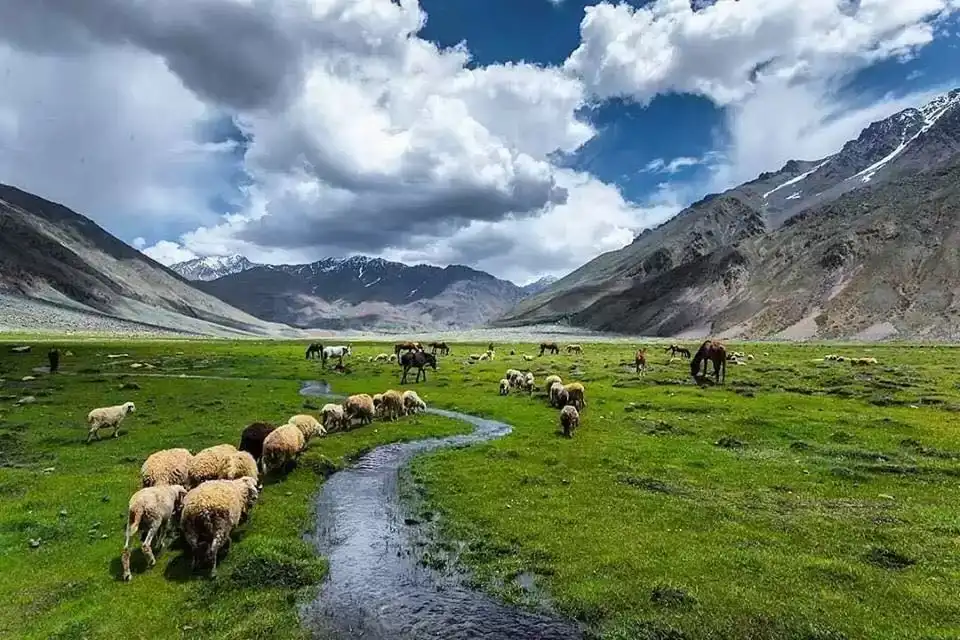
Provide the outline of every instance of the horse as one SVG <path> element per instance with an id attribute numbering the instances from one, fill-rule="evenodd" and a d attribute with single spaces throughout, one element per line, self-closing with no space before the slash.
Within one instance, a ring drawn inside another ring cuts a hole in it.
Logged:
<path id="1" fill-rule="evenodd" d="M 449 355 L 450 349 L 446 342 L 431 342 L 427 345 L 431 348 L 431 353 L 435 354 L 439 351 L 441 355 Z"/>
<path id="2" fill-rule="evenodd" d="M 577 344 L 567 345 L 566 349 L 568 353 L 574 352 L 572 353 L 582 354 L 583 350 L 581 345 Z"/>
<path id="3" fill-rule="evenodd" d="M 424 382 L 428 381 L 424 368 L 429 365 L 436 371 L 437 365 L 436 356 L 421 350 L 419 351 L 409 351 L 403 354 L 400 358 L 400 364 L 403 369 L 403 372 L 400 384 L 406 383 L 408 371 L 415 366 L 418 370 L 415 382 L 419 382 L 422 373 Z"/>
<path id="4" fill-rule="evenodd" d="M 685 348 L 675 344 L 671 344 L 666 350 L 671 352 L 671 358 L 675 357 L 679 353 L 683 357 L 690 359 L 691 355 L 689 350 Z"/>
<path id="5" fill-rule="evenodd" d="M 712 361 L 713 365 L 715 382 L 721 383 L 721 370 L 722 372 L 722 380 L 725 381 L 726 361 L 727 361 L 725 348 L 719 341 L 713 340 L 706 340 L 702 344 L 691 361 L 690 368 L 692 377 L 699 383 L 701 378 L 700 374 L 701 362 L 703 366 L 703 372 L 702 377 L 706 379 L 707 373 L 707 360 Z"/>
<path id="6" fill-rule="evenodd" d="M 554 342 L 549 343 L 540 343 L 540 356 L 542 356 L 545 351 L 549 351 L 553 354 L 558 354 L 560 350 L 558 345 Z"/>
<path id="7" fill-rule="evenodd" d="M 646 349 L 641 349 L 636 351 L 635 358 L 636 373 L 642 375 L 645 373 L 646 367 L 646 356 L 645 358 Z"/>
<path id="8" fill-rule="evenodd" d="M 321 351 L 321 359 L 322 365 L 325 369 L 327 360 L 332 357 L 335 357 L 339 359 L 339 365 L 342 371 L 343 359 L 344 355 L 351 355 L 351 348 L 348 346 L 344 346 L 333 346 L 323 347 Z"/>
<path id="9" fill-rule="evenodd" d="M 323 344 L 314 342 L 310 344 L 307 348 L 305 356 L 306 359 L 310 359 L 317 355 L 321 354 L 323 348 Z"/>
<path id="10" fill-rule="evenodd" d="M 395 344 L 394 351 L 395 355 L 399 358 L 401 351 L 406 351 L 410 352 L 415 351 L 423 351 L 423 345 L 419 342 L 400 342 Z"/>
<path id="11" fill-rule="evenodd" d="M 54 348 L 48 351 L 49 369 L 49 373 L 57 373 L 59 365 L 60 357 L 60 352 L 58 348 Z"/>

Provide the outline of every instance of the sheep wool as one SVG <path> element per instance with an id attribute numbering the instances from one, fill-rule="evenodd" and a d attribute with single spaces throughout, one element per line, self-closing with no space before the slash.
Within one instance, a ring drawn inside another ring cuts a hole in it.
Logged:
<path id="1" fill-rule="evenodd" d="M 249 514 L 259 497 L 259 491 L 254 478 L 245 477 L 234 480 L 211 480 L 189 491 L 184 497 L 181 518 L 181 531 L 191 551 L 191 569 L 195 569 L 199 561 L 210 567 L 210 577 L 216 576 L 216 561 L 218 552 L 222 546 L 230 544 L 230 532 Z M 295 431 L 300 432 L 294 427 L 290 427 Z"/>
<path id="2" fill-rule="evenodd" d="M 246 427 L 241 433 L 240 443 L 238 449 L 241 451 L 249 452 L 253 457 L 255 461 L 259 461 L 262 455 L 263 441 L 269 433 L 276 429 L 276 425 L 266 422 L 254 422 Z"/>
<path id="3" fill-rule="evenodd" d="M 372 397 L 367 394 L 356 394 L 348 397 L 343 404 L 344 409 L 347 419 L 351 421 L 355 419 L 359 420 L 361 424 L 370 424 L 373 420 L 375 416 L 375 411 Z"/>
<path id="4" fill-rule="evenodd" d="M 549 390 L 555 382 L 562 383 L 561 377 L 555 374 L 547 377 L 544 382 L 545 388 Z"/>
<path id="5" fill-rule="evenodd" d="M 314 416 L 307 414 L 297 414 L 288 419 L 287 424 L 292 424 L 298 427 L 303 434 L 307 442 L 314 437 L 325 435 L 326 431 L 323 426 Z"/>
<path id="6" fill-rule="evenodd" d="M 188 486 L 189 470 L 193 457 L 189 450 L 184 448 L 173 448 L 155 452 L 146 459 L 140 470 L 141 486 L 146 487 L 169 485 Z"/>
<path id="7" fill-rule="evenodd" d="M 187 490 L 180 484 L 144 487 L 132 495 L 128 504 L 128 521 L 125 533 L 125 540 L 121 560 L 123 581 L 130 581 L 132 576 L 130 569 L 131 538 L 138 533 L 142 535 L 141 550 L 147 559 L 149 568 L 156 564 L 153 546 L 154 537 L 157 537 L 157 552 L 161 550 L 168 534 L 174 531 L 174 525 Z"/>
<path id="8" fill-rule="evenodd" d="M 296 425 L 286 424 L 276 429 L 265 439 L 261 461 L 262 470 L 264 474 L 281 467 L 294 460 L 298 459 L 304 448 L 306 443 L 303 433 Z"/>
<path id="9" fill-rule="evenodd" d="M 499 395 L 504 396 L 509 394 L 510 384 L 508 378 L 502 378 L 499 382 Z"/>
<path id="10" fill-rule="evenodd" d="M 532 372 L 527 372 L 523 380 L 522 388 L 532 394 L 535 386 L 535 377 Z"/>
<path id="11" fill-rule="evenodd" d="M 220 444 L 202 450 L 195 455 L 189 467 L 188 476 L 188 488 L 191 489 L 206 481 L 222 479 L 222 474 L 229 465 L 229 461 L 238 450 L 232 444 Z"/>
<path id="12" fill-rule="evenodd" d="M 95 408 L 88 413 L 87 420 L 89 427 L 87 443 L 95 436 L 99 440 L 99 430 L 106 428 L 113 428 L 113 437 L 118 437 L 118 432 L 120 424 L 129 413 L 134 413 L 136 409 L 133 402 L 126 402 L 122 404 L 106 407 Z"/>
<path id="13" fill-rule="evenodd" d="M 384 418 L 394 421 L 403 414 L 404 408 L 403 400 L 401 395 L 397 390 L 390 389 L 383 393 L 380 408 L 380 412 Z"/>
<path id="14" fill-rule="evenodd" d="M 585 390 L 582 384 L 578 382 L 574 382 L 564 386 L 564 390 L 568 396 L 567 402 L 575 406 L 578 410 L 582 410 L 585 405 L 585 398 L 584 396 Z"/>
<path id="15" fill-rule="evenodd" d="M 413 414 L 427 410 L 426 409 L 426 404 L 419 396 L 415 390 L 405 390 L 402 395 L 402 400 L 405 413 L 409 414 Z"/>
<path id="16" fill-rule="evenodd" d="M 563 391 L 563 385 L 561 381 L 556 381 L 549 385 L 548 390 L 549 399 L 551 406 L 560 407 L 560 396 Z"/>
<path id="17" fill-rule="evenodd" d="M 560 411 L 560 422 L 563 433 L 566 437 L 571 437 L 574 431 L 579 425 L 579 413 L 575 407 L 567 405 Z"/>
<path id="18" fill-rule="evenodd" d="M 328 403 L 320 411 L 321 420 L 327 432 L 335 431 L 348 427 L 342 404 Z"/>

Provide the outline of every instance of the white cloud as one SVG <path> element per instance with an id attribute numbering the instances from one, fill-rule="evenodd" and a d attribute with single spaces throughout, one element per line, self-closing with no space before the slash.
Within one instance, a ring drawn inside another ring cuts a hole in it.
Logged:
<path id="1" fill-rule="evenodd" d="M 652 173 L 676 174 L 685 169 L 704 164 L 715 158 L 715 154 L 711 153 L 701 157 L 682 156 L 668 160 L 661 158 L 656 158 L 652 160 L 643 168 L 643 172 Z"/>
<path id="2" fill-rule="evenodd" d="M 184 248 L 177 243 L 163 240 L 152 246 L 142 249 L 143 253 L 160 263 L 169 266 L 173 264 L 190 260 L 199 257 L 195 253 Z"/>
<path id="3" fill-rule="evenodd" d="M 895 56 L 903 56 L 930 42 L 934 35 L 934 20 L 960 8 L 956 0 L 862 0 L 856 3 L 845 0 L 721 0 L 695 11 L 689 0 L 656 0 L 641 8 L 605 2 L 586 8 L 581 25 L 581 43 L 564 64 L 567 71 L 583 79 L 589 88 L 600 97 L 626 96 L 644 103 L 658 95 L 670 92 L 700 94 L 723 106 L 747 98 L 764 80 L 795 81 L 833 76 L 838 71 Z"/>

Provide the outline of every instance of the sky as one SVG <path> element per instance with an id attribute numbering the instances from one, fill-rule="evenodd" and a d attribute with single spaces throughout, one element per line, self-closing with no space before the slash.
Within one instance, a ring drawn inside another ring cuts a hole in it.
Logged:
<path id="1" fill-rule="evenodd" d="M 659 224 L 705 194 L 729 188 L 794 159 L 816 159 L 832 154 L 868 124 L 960 84 L 960 0 L 662 0 L 622 2 L 535 0 L 74 0 L 61 3 L 0 0 L 0 181 L 67 205 L 165 265 L 199 256 L 241 254 L 256 262 L 297 263 L 358 253 L 411 263 L 465 264 L 523 284 L 545 275 L 562 276 L 603 252 L 621 248 L 648 226 Z"/>

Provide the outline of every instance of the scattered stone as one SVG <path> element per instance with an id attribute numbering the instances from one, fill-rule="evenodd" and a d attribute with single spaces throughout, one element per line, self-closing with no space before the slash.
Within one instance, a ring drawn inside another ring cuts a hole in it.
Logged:
<path id="1" fill-rule="evenodd" d="M 55 471 L 55 467 L 47 467 L 49 468 L 45 468 L 41 471 L 44 473 L 51 473 Z"/>
<path id="2" fill-rule="evenodd" d="M 59 516 L 61 517 L 65 517 L 69 514 L 68 513 L 66 509 L 62 509 L 59 513 Z"/>
<path id="3" fill-rule="evenodd" d="M 19 399 L 16 403 L 18 405 L 34 404 L 37 400 L 35 396 L 26 396 Z"/>
<path id="4" fill-rule="evenodd" d="M 136 363 L 131 363 L 129 366 L 134 369 L 138 369 L 143 367 L 143 364 L 135 362 Z"/>
<path id="5" fill-rule="evenodd" d="M 123 354 L 108 354 L 107 353 L 106 358 L 111 359 L 113 359 L 125 357 L 129 357 L 129 354 L 125 353 L 121 353 Z"/>
<path id="6" fill-rule="evenodd" d="M 894 496 L 887 494 L 878 494 L 878 497 L 882 499 L 889 500 L 895 500 Z"/>
<path id="7" fill-rule="evenodd" d="M 35 376 L 28 376 L 21 377 L 21 381 L 26 382 L 37 380 Z"/>
<path id="8" fill-rule="evenodd" d="M 27 345 L 20 346 L 14 346 L 9 349 L 10 353 L 29 353 L 31 350 L 31 346 Z"/>
<path id="9" fill-rule="evenodd" d="M 140 390 L 141 388 L 139 384 L 135 382 L 125 382 L 119 385 L 119 390 Z"/>
<path id="10" fill-rule="evenodd" d="M 32 548 L 37 548 L 41 545 L 42 541 L 38 538 L 39 539 L 30 539 L 29 542 L 29 546 Z"/>

